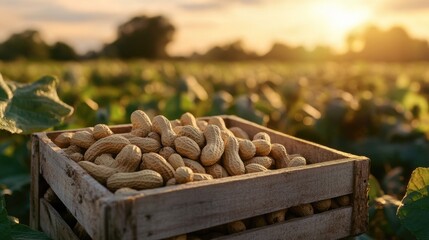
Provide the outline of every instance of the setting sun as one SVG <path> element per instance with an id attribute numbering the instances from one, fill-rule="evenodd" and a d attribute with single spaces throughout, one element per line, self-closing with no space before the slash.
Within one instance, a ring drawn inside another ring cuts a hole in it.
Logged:
<path id="1" fill-rule="evenodd" d="M 349 7 L 345 5 L 333 4 L 321 4 L 315 7 L 315 12 L 320 18 L 321 23 L 325 24 L 333 30 L 342 32 L 346 32 L 368 20 L 368 10 Z"/>

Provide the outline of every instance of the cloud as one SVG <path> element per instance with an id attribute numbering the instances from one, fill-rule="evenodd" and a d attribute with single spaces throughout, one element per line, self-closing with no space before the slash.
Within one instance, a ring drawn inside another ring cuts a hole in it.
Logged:
<path id="1" fill-rule="evenodd" d="M 73 10 L 59 5 L 52 4 L 50 5 L 46 5 L 41 8 L 35 9 L 30 12 L 23 13 L 22 16 L 26 19 L 32 21 L 47 21 L 68 22 L 75 22 L 100 21 L 112 19 L 112 14 L 105 13 L 101 12 L 86 12 Z"/>

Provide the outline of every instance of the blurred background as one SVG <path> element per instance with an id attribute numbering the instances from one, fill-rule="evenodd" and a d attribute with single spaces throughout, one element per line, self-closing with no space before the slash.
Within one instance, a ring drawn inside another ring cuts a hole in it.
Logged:
<path id="1" fill-rule="evenodd" d="M 404 195 L 411 173 L 416 167 L 429 167 L 429 63 L 429 2 L 418 0 L 347 1 L 333 0 L 270 1 L 258 0 L 217 1 L 213 0 L 140 1 L 132 0 L 119 1 L 107 0 L 84 1 L 46 0 L 0 0 L 0 71 L 4 80 L 30 84 L 45 75 L 56 75 L 60 81 L 57 90 L 59 97 L 74 109 L 74 113 L 52 129 L 69 129 L 92 126 L 98 123 L 115 124 L 128 123 L 131 112 L 141 108 L 151 116 L 162 114 L 173 120 L 188 111 L 197 116 L 224 114 L 233 114 L 282 132 L 351 153 L 371 157 L 370 224 L 369 233 L 356 237 L 360 239 L 414 239 L 397 217 L 396 211 Z M 29 134 L 16 135 L 0 129 L 0 188 L 11 192 L 6 198 L 9 214 L 18 217 L 22 223 L 28 223 L 29 204 L 30 164 Z"/>

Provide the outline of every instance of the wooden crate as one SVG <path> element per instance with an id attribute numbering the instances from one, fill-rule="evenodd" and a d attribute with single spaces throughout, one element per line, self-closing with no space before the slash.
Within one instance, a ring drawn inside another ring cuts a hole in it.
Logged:
<path id="1" fill-rule="evenodd" d="M 93 239 L 159 239 L 208 228 L 214 226 L 271 212 L 297 205 L 351 194 L 351 205 L 308 216 L 258 228 L 227 236 L 221 239 L 333 239 L 356 235 L 366 231 L 368 218 L 367 195 L 369 168 L 369 158 L 349 154 L 293 137 L 258 125 L 234 116 L 222 116 L 228 127 L 239 126 L 251 135 L 261 131 L 267 132 L 271 137 L 272 143 L 284 144 L 290 154 L 298 153 L 304 156 L 310 164 L 305 166 L 281 169 L 271 171 L 197 182 L 141 191 L 138 195 L 128 196 L 116 196 L 90 176 L 76 163 L 69 159 L 59 147 L 51 141 L 62 131 L 36 133 L 32 137 L 32 182 L 31 205 L 31 226 L 48 232 L 53 238 L 74 239 L 70 230 L 52 206 L 43 199 L 43 194 L 49 186 Z M 110 127 L 115 133 L 130 132 L 130 124 Z"/>

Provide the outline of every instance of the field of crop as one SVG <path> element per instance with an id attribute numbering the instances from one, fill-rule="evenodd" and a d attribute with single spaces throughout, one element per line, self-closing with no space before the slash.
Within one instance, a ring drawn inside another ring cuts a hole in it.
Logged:
<path id="1" fill-rule="evenodd" d="M 74 107 L 74 113 L 55 129 L 67 129 L 92 126 L 98 123 L 114 124 L 129 123 L 129 116 L 135 109 L 141 109 L 153 116 L 161 113 L 170 119 L 178 118 L 183 112 L 191 112 L 196 116 L 232 114 L 289 134 L 354 154 L 367 156 L 371 159 L 370 200 L 370 231 L 360 238 L 391 239 L 410 239 L 410 234 L 401 224 L 396 215 L 396 211 L 404 194 L 412 171 L 418 167 L 429 167 L 429 65 L 424 63 L 401 64 L 331 63 L 288 63 L 270 62 L 219 63 L 173 62 L 143 62 L 97 61 L 91 62 L 62 64 L 58 63 L 0 63 L 0 71 L 4 79 L 25 83 L 32 82 L 45 75 L 56 75 L 60 81 L 58 93 L 63 101 Z M 9 214 L 20 218 L 21 222 L 27 223 L 29 207 L 29 135 L 11 135 L 5 131 L 0 131 L 0 188 L 12 190 L 12 194 L 6 198 Z"/>

